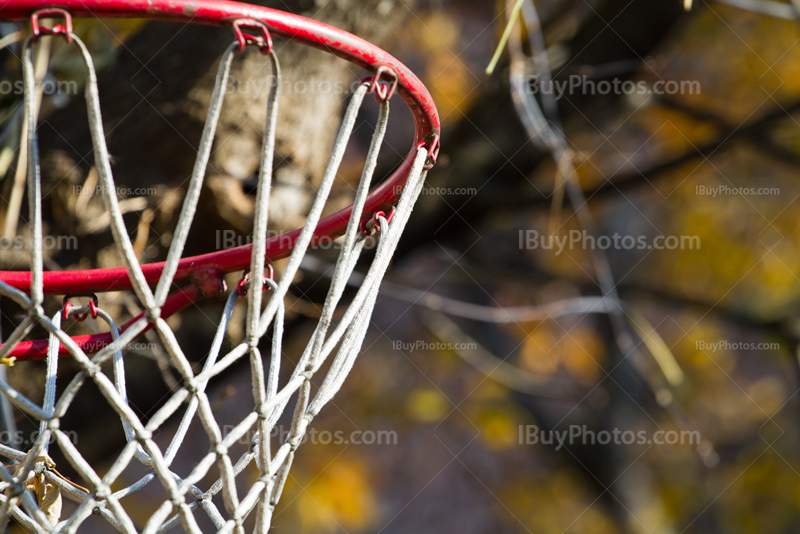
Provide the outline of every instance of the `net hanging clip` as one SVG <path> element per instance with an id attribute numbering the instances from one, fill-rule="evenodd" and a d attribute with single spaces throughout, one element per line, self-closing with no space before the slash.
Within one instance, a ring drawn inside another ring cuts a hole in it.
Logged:
<path id="1" fill-rule="evenodd" d="M 437 134 L 431 143 L 425 142 L 419 143 L 416 148 L 417 151 L 422 148 L 426 148 L 428 155 L 426 162 L 423 168 L 425 170 L 431 170 L 437 162 L 440 150 L 440 136 Z"/>
<path id="2" fill-rule="evenodd" d="M 93 319 L 97 319 L 98 298 L 95 294 L 87 295 L 72 295 L 68 294 L 64 296 L 62 310 L 62 320 L 67 320 L 72 314 L 78 322 L 82 322 L 86 320 L 90 314 Z M 75 297 L 76 296 L 89 296 L 93 299 L 85 306 L 76 307 L 70 302 L 70 298 Z"/>
<path id="3" fill-rule="evenodd" d="M 381 227 L 379 219 L 382 217 L 386 219 L 387 223 L 391 223 L 397 209 L 393 206 L 387 217 L 385 211 L 376 211 L 372 217 L 361 222 L 361 231 L 364 236 L 370 237 L 380 232 Z"/>
<path id="4" fill-rule="evenodd" d="M 237 291 L 240 296 L 246 296 L 248 290 L 250 285 L 249 273 L 246 273 L 241 280 L 237 283 Z M 262 286 L 262 292 L 273 289 L 267 282 L 267 280 L 274 281 L 274 269 L 272 265 L 267 265 L 268 274 L 264 274 L 264 282 Z"/>
<path id="5" fill-rule="evenodd" d="M 273 42 L 268 27 L 262 22 L 252 19 L 237 19 L 233 21 L 232 27 L 239 44 L 238 51 L 243 51 L 248 44 L 252 44 L 256 45 L 262 55 L 267 55 L 271 53 L 273 48 Z M 258 31 L 260 34 L 245 33 L 242 29 L 246 29 Z"/>
<path id="6" fill-rule="evenodd" d="M 40 36 L 45 35 L 64 35 L 68 43 L 72 43 L 72 35 L 73 27 L 71 14 L 63 8 L 45 8 L 34 12 L 31 16 L 31 26 L 33 42 L 37 42 Z M 64 18 L 64 24 L 57 24 L 51 28 L 40 25 L 39 18 L 52 17 L 58 16 Z"/>
<path id="7" fill-rule="evenodd" d="M 361 82 L 370 84 L 367 93 L 374 93 L 376 101 L 380 104 L 384 104 L 388 102 L 394 94 L 396 90 L 398 81 L 398 77 L 393 70 L 385 66 L 380 66 L 373 77 L 366 78 Z M 388 79 L 389 83 L 380 84 L 382 77 L 384 80 Z"/>

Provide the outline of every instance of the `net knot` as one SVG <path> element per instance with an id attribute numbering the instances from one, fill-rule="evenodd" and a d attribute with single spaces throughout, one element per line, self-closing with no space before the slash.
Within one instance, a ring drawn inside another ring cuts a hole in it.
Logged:
<path id="1" fill-rule="evenodd" d="M 102 486 L 97 488 L 95 492 L 95 496 L 97 500 L 107 500 L 110 496 L 111 493 L 108 487 L 109 486 Z"/>
<path id="2" fill-rule="evenodd" d="M 198 393 L 199 387 L 198 383 L 197 378 L 193 378 L 189 380 L 188 380 L 184 386 L 184 387 L 191 395 L 195 395 Z"/>
<path id="3" fill-rule="evenodd" d="M 144 314 L 144 318 L 146 319 L 148 323 L 153 323 L 157 321 L 157 320 L 161 318 L 161 307 L 155 307 L 146 310 Z"/>
<path id="4" fill-rule="evenodd" d="M 288 442 L 292 451 L 296 450 L 302 442 L 309 424 L 313 417 L 309 417 L 309 413 L 307 413 L 299 420 L 297 428 L 295 432 L 290 438 Z"/>
<path id="5" fill-rule="evenodd" d="M 137 433 L 136 438 L 136 439 L 139 443 L 144 444 L 144 442 L 148 441 L 152 439 L 152 432 L 146 429 L 144 429 Z"/>
<path id="6" fill-rule="evenodd" d="M 228 450 L 228 448 L 224 446 L 224 445 L 220 443 L 215 446 L 212 450 L 216 456 L 221 458 L 225 456 L 227 456 Z"/>
<path id="7" fill-rule="evenodd" d="M 298 426 L 298 434 L 303 435 L 306 433 L 307 429 L 316 415 L 316 413 L 311 411 L 306 411 L 303 415 Z"/>
<path id="8" fill-rule="evenodd" d="M 47 427 L 51 432 L 55 432 L 60 429 L 60 420 L 57 418 L 55 418 L 48 421 Z"/>
<path id="9" fill-rule="evenodd" d="M 94 363 L 90 362 L 86 365 L 85 372 L 90 378 L 94 378 L 97 374 L 101 372 L 101 365 Z"/>

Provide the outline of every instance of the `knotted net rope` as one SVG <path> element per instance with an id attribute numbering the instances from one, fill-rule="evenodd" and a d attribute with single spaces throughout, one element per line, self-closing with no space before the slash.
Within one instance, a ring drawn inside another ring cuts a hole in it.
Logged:
<path id="1" fill-rule="evenodd" d="M 265 251 L 280 84 L 279 60 L 271 49 L 268 56 L 276 83 L 270 84 L 258 179 L 249 288 L 244 297 L 234 290 L 228 298 L 202 371 L 196 374 L 170 327 L 160 314 L 172 284 L 196 210 L 237 43 L 232 44 L 223 55 L 191 179 L 162 274 L 154 291 L 148 286 L 124 224 L 109 161 L 101 115 L 96 73 L 87 47 L 75 34 L 68 35 L 78 48 L 85 67 L 88 120 L 104 203 L 109 213 L 114 242 L 124 262 L 134 290 L 146 313 L 121 334 L 111 315 L 98 307 L 95 314 L 109 327 L 114 341 L 90 358 L 61 328 L 61 312 L 48 318 L 43 307 L 42 198 L 34 97 L 36 85 L 29 37 L 21 47 L 27 123 L 28 171 L 29 217 L 32 237 L 30 295 L 0 281 L 0 295 L 13 300 L 28 312 L 0 349 L 2 359 L 38 324 L 49 332 L 45 394 L 39 405 L 1 379 L 0 390 L 20 411 L 40 422 L 40 435 L 26 452 L 0 444 L 0 526 L 12 518 L 29 531 L 75 533 L 91 514 L 99 515 L 121 533 L 139 532 L 124 504 L 130 495 L 160 485 L 168 495 L 147 521 L 142 531 L 151 534 L 181 526 L 186 532 L 201 533 L 195 514 L 201 509 L 213 523 L 215 531 L 243 533 L 248 517 L 257 533 L 266 534 L 297 450 L 312 420 L 341 387 L 359 353 L 370 322 L 381 281 L 424 182 L 427 151 L 423 146 L 417 151 L 409 177 L 390 224 L 379 212 L 375 220 L 381 239 L 363 282 L 340 321 L 334 324 L 333 315 L 366 242 L 360 223 L 387 125 L 389 105 L 383 102 L 325 303 L 312 337 L 286 383 L 280 385 L 284 298 L 313 237 L 364 98 L 373 82 L 362 83 L 352 94 L 325 173 L 309 213 L 279 281 L 265 278 Z M 152 323 L 183 383 L 147 421 L 141 419 L 128 403 L 123 349 Z M 127 444 L 103 474 L 88 462 L 59 425 L 86 381 L 92 381 L 121 420 Z M 205 390 L 212 379 L 243 358 L 249 358 L 252 387 L 252 410 L 231 430 L 223 435 Z M 210 443 L 208 453 L 183 477 L 171 467 L 196 416 Z M 58 488 L 60 494 L 79 504 L 67 519 L 28 489 L 32 480 Z M 245 340 L 225 355 L 220 352 L 238 298 L 246 298 Z M 82 369 L 61 392 L 56 389 L 60 343 Z M 48 454 L 51 442 L 62 452 L 81 479 L 80 485 L 60 476 Z M 273 449 L 270 437 L 275 424 L 294 399 L 289 436 Z M 183 409 L 179 424 L 164 451 L 154 441 L 154 432 L 166 432 L 165 421 Z M 148 471 L 134 483 L 113 492 L 111 488 L 135 461 Z M 237 459 L 230 455 L 234 443 L 252 434 L 248 449 Z M 334 352 L 331 364 L 313 395 L 312 380 Z M 259 475 L 243 495 L 239 492 L 248 467 Z M 271 327 L 272 338 L 269 356 L 263 356 L 259 344 Z M 200 486 L 216 465 L 219 477 L 208 488 Z M 101 370 L 110 361 L 112 379 Z M 89 311 L 86 306 L 71 310 L 75 315 Z M 268 284 L 271 291 L 262 294 L 262 284 Z"/>

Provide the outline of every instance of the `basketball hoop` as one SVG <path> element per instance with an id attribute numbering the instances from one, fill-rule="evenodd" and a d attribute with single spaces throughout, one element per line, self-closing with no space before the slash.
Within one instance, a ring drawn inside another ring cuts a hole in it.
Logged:
<path id="1" fill-rule="evenodd" d="M 362 39 L 322 23 L 271 9 L 223 0 L 198 2 L 189 0 L 64 0 L 54 4 L 33 0 L 12 0 L 3 6 L 0 19 L 31 21 L 32 34 L 21 47 L 27 123 L 29 216 L 32 239 L 30 272 L 0 271 L 0 294 L 22 306 L 28 313 L 0 348 L 2 362 L 47 359 L 44 402 L 39 405 L 0 379 L 0 390 L 19 410 L 40 422 L 40 435 L 26 452 L 0 445 L 0 526 L 12 517 L 25 528 L 38 532 L 76 532 L 91 513 L 101 516 L 122 533 L 139 532 L 125 504 L 130 495 L 158 483 L 168 495 L 148 518 L 142 532 L 163 532 L 179 525 L 187 532 L 200 533 L 196 515 L 202 509 L 218 532 L 242 532 L 248 519 L 257 533 L 267 533 L 296 451 L 312 419 L 341 387 L 359 352 L 370 321 L 380 285 L 423 184 L 427 170 L 435 163 L 439 145 L 439 120 L 430 95 L 418 78 L 392 56 Z M 234 31 L 233 42 L 223 53 L 195 165 L 165 263 L 139 264 L 122 218 L 103 131 L 96 73 L 89 50 L 72 30 L 73 17 L 130 17 L 228 27 Z M 352 94 L 327 168 L 303 228 L 268 238 L 267 228 L 280 83 L 271 84 L 261 152 L 252 245 L 188 258 L 181 258 L 200 195 L 233 57 L 248 46 L 256 46 L 279 78 L 280 68 L 272 39 L 285 38 L 335 54 L 373 73 Z M 44 272 L 41 191 L 34 96 L 36 87 L 30 46 L 42 35 L 59 36 L 78 48 L 86 70 L 86 101 L 95 162 L 115 244 L 124 261 L 124 267 L 78 271 Z M 342 236 L 341 249 L 319 322 L 298 364 L 285 384 L 279 383 L 284 312 L 283 300 L 307 250 L 324 239 Z M 59 425 L 86 379 L 91 379 L 120 418 L 127 443 L 110 468 L 101 474 L 81 454 Z M 184 384 L 146 421 L 128 406 L 123 349 L 150 328 L 158 334 Z M 226 292 L 224 275 L 242 271 L 242 280 L 230 293 L 202 372 L 196 375 L 165 319 L 201 299 Z M 380 106 L 379 118 L 352 206 L 323 219 L 321 215 L 366 94 L 373 93 Z M 224 436 L 205 391 L 210 380 L 245 356 L 251 361 L 252 411 Z M 397 171 L 373 190 L 369 189 L 387 126 L 390 99 L 396 92 L 413 112 L 416 130 L 411 152 Z M 209 451 L 188 475 L 180 476 L 170 468 L 196 415 L 208 437 Z M 333 314 L 363 249 L 366 235 L 380 234 L 377 250 L 362 284 L 340 321 L 333 325 Z M 99 304 L 96 293 L 133 290 L 146 310 L 120 327 Z M 235 301 L 246 298 L 245 341 L 226 354 L 220 352 Z M 62 320 L 70 317 L 103 323 L 106 333 L 71 337 L 61 329 Z M 271 443 L 271 429 L 295 397 L 290 435 L 283 443 Z M 58 447 L 82 480 L 73 483 L 59 474 L 48 453 L 51 442 Z M 56 388 L 59 357 L 72 357 L 82 369 L 62 391 Z M 182 407 L 185 413 L 163 452 L 152 437 Z M 110 489 L 135 462 L 146 468 L 148 474 L 118 492 Z M 335 355 L 319 389 L 312 396 L 311 379 L 335 350 Z M 234 442 L 251 434 L 250 448 L 236 460 L 229 455 Z M 45 295 L 64 295 L 62 309 L 45 312 L 43 306 Z M 259 342 L 271 327 L 272 343 L 268 366 L 262 357 Z M 25 339 L 36 324 L 46 328 L 50 339 L 29 341 Z M 62 517 L 61 497 L 79 503 L 69 517 Z M 270 263 L 288 257 L 282 276 L 276 280 Z M 220 476 L 209 487 L 199 487 L 215 465 Z M 240 496 L 245 472 L 254 481 Z M 73 302 L 78 295 L 91 298 L 85 306 Z M 113 380 L 100 371 L 110 361 Z M 57 21 L 45 26 L 45 18 Z"/>

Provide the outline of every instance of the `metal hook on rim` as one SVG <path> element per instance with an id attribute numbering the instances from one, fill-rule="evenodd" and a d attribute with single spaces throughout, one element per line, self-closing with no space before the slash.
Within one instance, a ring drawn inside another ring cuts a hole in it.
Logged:
<path id="1" fill-rule="evenodd" d="M 90 314 L 93 319 L 97 319 L 98 298 L 95 294 L 85 295 L 74 295 L 66 294 L 62 302 L 62 319 L 67 320 L 71 314 L 74 314 L 77 321 L 82 322 L 86 320 Z M 74 307 L 69 299 L 77 296 L 90 296 L 92 299 L 87 306 Z M 86 311 L 82 313 L 78 311 L 86 307 Z"/>
<path id="2" fill-rule="evenodd" d="M 370 237 L 380 232 L 380 224 L 379 219 L 382 217 L 386 219 L 387 223 L 391 223 L 396 211 L 396 207 L 393 206 L 387 217 L 385 211 L 376 211 L 371 218 L 363 220 L 360 226 L 361 233 L 366 237 Z"/>
<path id="3" fill-rule="evenodd" d="M 432 143 L 422 142 L 417 145 L 416 150 L 418 151 L 419 149 L 424 147 L 428 152 L 427 160 L 423 168 L 425 170 L 429 170 L 433 168 L 437 162 L 440 150 L 440 137 L 437 133 Z"/>
<path id="4" fill-rule="evenodd" d="M 361 83 L 370 83 L 367 93 L 374 93 L 376 101 L 380 104 L 386 103 L 394 94 L 396 90 L 398 81 L 398 77 L 393 70 L 386 66 L 382 66 L 378 68 L 374 77 L 365 78 Z M 384 75 L 392 80 L 390 83 L 379 83 Z"/>
<path id="5" fill-rule="evenodd" d="M 33 42 L 37 42 L 41 35 L 64 35 L 68 43 L 72 41 L 72 32 L 73 28 L 71 14 L 63 8 L 46 8 L 38 10 L 31 14 L 31 26 L 33 38 Z M 39 17 L 51 17 L 56 15 L 60 16 L 64 18 L 64 24 L 57 24 L 51 28 L 40 26 L 39 21 Z"/>
<path id="6" fill-rule="evenodd" d="M 262 55 L 267 55 L 272 51 L 273 45 L 272 39 L 268 27 L 262 22 L 252 19 L 237 19 L 232 22 L 232 27 L 239 44 L 238 51 L 243 51 L 247 44 L 253 44 L 257 46 Z M 243 27 L 253 30 L 258 30 L 262 35 L 256 35 L 242 32 Z"/>
<path id="7" fill-rule="evenodd" d="M 237 291 L 240 296 L 246 296 L 248 290 L 250 285 L 249 273 L 246 273 L 241 280 L 237 283 Z M 266 283 L 266 280 L 274 281 L 274 269 L 272 265 L 267 265 L 268 274 L 264 275 L 264 282 L 262 286 L 262 292 L 272 289 L 270 285 Z"/>

